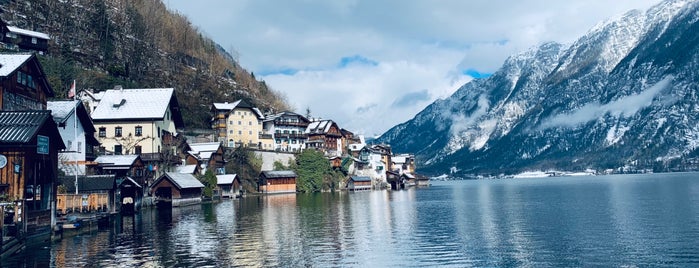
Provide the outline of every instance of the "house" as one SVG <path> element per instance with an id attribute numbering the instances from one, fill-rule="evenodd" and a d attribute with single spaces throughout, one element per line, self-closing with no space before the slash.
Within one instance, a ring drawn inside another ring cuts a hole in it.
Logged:
<path id="1" fill-rule="evenodd" d="M 400 175 L 400 179 L 403 183 L 404 187 L 408 187 L 415 186 L 417 185 L 417 181 L 415 176 L 409 173 L 404 173 Z"/>
<path id="2" fill-rule="evenodd" d="M 264 117 L 260 110 L 254 107 L 248 102 L 244 100 L 239 100 L 232 103 L 225 102 L 223 103 L 214 103 L 211 109 L 214 114 L 211 124 L 218 142 L 222 142 L 227 147 L 231 148 L 241 146 L 263 149 L 266 147 L 271 149 L 271 135 L 263 136 L 262 123 Z"/>
<path id="3" fill-rule="evenodd" d="M 286 171 L 262 171 L 259 177 L 258 182 L 258 191 L 262 193 L 268 194 L 281 193 L 296 193 L 296 174 L 292 171 L 288 170 Z"/>
<path id="4" fill-rule="evenodd" d="M 128 177 L 132 179 L 140 185 L 148 185 L 149 181 L 147 180 L 149 171 L 146 168 L 145 164 L 141 159 L 139 155 L 103 155 L 96 158 L 95 161 L 97 165 L 93 167 L 96 169 L 93 173 L 106 175 L 107 174 L 115 174 L 117 181 Z"/>
<path id="5" fill-rule="evenodd" d="M 168 172 L 166 172 L 155 181 L 150 189 L 150 193 L 154 196 L 159 207 L 169 205 L 175 207 L 201 203 L 202 192 L 205 186 L 191 174 Z"/>
<path id="6" fill-rule="evenodd" d="M 130 177 L 124 177 L 124 178 L 117 180 L 117 187 L 120 193 L 120 200 L 118 200 L 120 206 L 120 210 L 121 214 L 126 214 L 128 215 L 133 214 L 140 209 L 141 205 L 141 201 L 143 196 L 143 187 Z"/>
<path id="7" fill-rule="evenodd" d="M 372 180 L 370 177 L 362 176 L 351 176 L 347 183 L 347 188 L 349 191 L 370 190 L 372 187 Z"/>
<path id="8" fill-rule="evenodd" d="M 271 134 L 274 141 L 273 150 L 277 151 L 292 152 L 299 152 L 305 148 L 305 143 L 307 139 L 305 132 L 310 122 L 306 117 L 289 111 L 285 111 L 280 113 L 268 115 L 264 118 L 263 125 L 264 133 Z"/>
<path id="9" fill-rule="evenodd" d="M 4 45 L 5 49 L 18 50 L 27 50 L 36 51 L 42 54 L 48 52 L 48 42 L 50 39 L 49 35 L 44 33 L 6 25 L 6 23 L 0 20 L 0 32 L 2 35 L 1 40 Z"/>
<path id="10" fill-rule="evenodd" d="M 312 122 L 309 124 L 304 133 L 307 135 L 306 148 L 314 148 L 323 151 L 327 155 L 341 156 L 343 151 L 342 146 L 342 135 L 340 129 L 334 121 L 330 120 L 321 120 Z"/>
<path id="11" fill-rule="evenodd" d="M 58 167 L 66 175 L 86 175 L 86 165 L 93 163 L 96 158 L 95 148 L 99 147 L 99 142 L 95 137 L 96 130 L 88 113 L 81 101 L 77 100 L 71 100 L 69 101 L 51 101 L 47 102 L 47 109 L 51 110 L 53 118 L 57 125 L 63 141 L 66 146 L 66 150 L 59 152 L 59 160 Z"/>
<path id="12" fill-rule="evenodd" d="M 12 228 L 4 236 L 14 237 L 20 241 L 42 242 L 50 240 L 52 226 L 55 222 L 56 183 L 58 174 L 58 151 L 65 148 L 56 124 L 51 116 L 51 111 L 45 110 L 38 111 L 0 111 L 0 206 L 5 212 L 5 227 Z"/>
<path id="13" fill-rule="evenodd" d="M 101 100 L 105 92 L 105 91 L 98 92 L 94 92 L 94 90 L 92 89 L 83 89 L 78 91 L 77 96 L 78 99 L 81 100 L 86 107 L 85 107 L 88 111 L 88 113 L 91 113 L 96 110 L 97 106 Z"/>
<path id="14" fill-rule="evenodd" d="M 33 54 L 28 54 L 0 54 L 0 110 L 7 111 L 45 110 L 47 106 L 47 98 L 55 96 L 54 92 L 48 83 L 44 72 L 37 57 Z"/>
<path id="15" fill-rule="evenodd" d="M 338 156 L 332 156 L 334 157 L 329 157 L 328 160 L 329 161 L 332 168 L 335 169 L 341 169 L 342 167 L 342 158 Z"/>
<path id="16" fill-rule="evenodd" d="M 94 212 L 98 211 L 111 213 L 116 212 L 117 208 L 116 192 L 117 188 L 115 175 L 101 175 L 59 176 L 59 183 L 56 208 L 58 213 L 66 214 L 72 212 Z M 77 183 L 77 192 L 76 189 L 76 181 Z"/>
<path id="17" fill-rule="evenodd" d="M 206 143 L 193 143 L 189 144 L 189 150 L 185 155 L 184 164 L 188 166 L 191 165 L 198 165 L 200 168 L 200 174 L 204 174 L 208 169 L 212 170 L 216 174 L 225 174 L 224 149 L 220 142 L 210 142 Z"/>
<path id="18" fill-rule="evenodd" d="M 222 197 L 227 198 L 236 198 L 240 193 L 242 189 L 240 180 L 236 174 L 226 174 L 224 175 L 217 175 L 217 184 L 220 189 Z"/>
<path id="19" fill-rule="evenodd" d="M 392 156 L 391 159 L 392 164 L 391 165 L 391 170 L 397 172 L 401 174 L 406 173 L 415 174 L 415 164 L 414 155 L 408 154 L 398 154 Z"/>
<path id="20" fill-rule="evenodd" d="M 181 136 L 176 132 L 184 126 L 174 88 L 124 89 L 118 86 L 114 89 L 106 90 L 91 115 L 95 127 L 98 131 L 97 137 L 102 145 L 101 149 L 106 154 L 120 155 L 125 154 L 135 154 L 140 155 L 142 160 L 146 163 L 154 166 L 163 163 L 170 165 L 179 164 L 177 148 L 181 142 Z"/>

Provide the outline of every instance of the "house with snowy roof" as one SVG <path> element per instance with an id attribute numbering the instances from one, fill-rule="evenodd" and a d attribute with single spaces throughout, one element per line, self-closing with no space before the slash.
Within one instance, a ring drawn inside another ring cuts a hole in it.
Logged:
<path id="1" fill-rule="evenodd" d="M 224 149 L 220 142 L 210 142 L 206 143 L 189 143 L 189 149 L 185 155 L 184 166 L 188 166 L 195 165 L 199 166 L 200 174 L 204 174 L 208 169 L 212 170 L 216 174 L 225 174 L 225 170 Z M 185 174 L 190 172 L 181 172 Z"/>
<path id="2" fill-rule="evenodd" d="M 216 140 L 223 143 L 227 147 L 232 148 L 240 146 L 262 149 L 272 149 L 273 143 L 271 135 L 263 135 L 262 123 L 264 116 L 260 110 L 244 100 L 239 100 L 234 102 L 214 103 L 211 109 L 214 115 L 211 121 L 215 134 Z"/>
<path id="3" fill-rule="evenodd" d="M 8 26 L 4 21 L 0 21 L 0 34 L 3 34 L 0 38 L 3 44 L 5 49 L 20 50 L 29 50 L 38 52 L 41 54 L 48 52 L 48 43 L 51 37 L 47 34 L 42 32 L 34 31 L 12 26 Z"/>
<path id="4" fill-rule="evenodd" d="M 274 142 L 273 150 L 277 151 L 292 152 L 298 152 L 304 149 L 307 138 L 305 131 L 310 123 L 310 120 L 303 116 L 289 111 L 284 111 L 279 113 L 267 115 L 263 121 L 263 132 L 272 135 Z"/>
<path id="5" fill-rule="evenodd" d="M 180 108 L 173 88 L 124 89 L 118 86 L 113 89 L 106 90 L 103 94 L 91 116 L 98 133 L 97 137 L 102 145 L 101 149 L 107 154 L 119 155 L 124 154 L 139 154 L 144 162 L 153 165 L 163 162 L 179 163 L 177 157 L 177 147 L 181 142 L 177 130 L 184 128 Z"/>
<path id="6" fill-rule="evenodd" d="M 190 174 L 171 172 L 166 172 L 155 181 L 150 189 L 150 193 L 155 197 L 156 203 L 159 207 L 168 205 L 173 207 L 191 205 L 201 203 L 203 190 L 205 187 L 200 181 Z"/>
<path id="7" fill-rule="evenodd" d="M 335 122 L 331 120 L 320 120 L 318 121 L 314 121 L 309 124 L 304 133 L 307 135 L 306 148 L 314 148 L 322 151 L 329 156 L 342 156 L 342 135 L 341 130 Z"/>
<path id="8" fill-rule="evenodd" d="M 15 54 L 0 54 L 0 110 L 7 111 L 45 110 L 48 97 L 54 97 L 55 93 L 48 83 L 46 76 L 37 57 L 33 54 L 21 53 Z"/>
<path id="9" fill-rule="evenodd" d="M 81 101 L 77 100 L 69 100 L 65 101 L 51 101 L 47 102 L 47 109 L 51 111 L 52 116 L 57 126 L 66 149 L 59 152 L 58 157 L 59 158 L 58 167 L 61 170 L 67 175 L 86 175 L 86 165 L 92 164 L 96 157 L 95 149 L 99 147 L 99 142 L 95 137 L 96 130 L 88 113 Z"/>

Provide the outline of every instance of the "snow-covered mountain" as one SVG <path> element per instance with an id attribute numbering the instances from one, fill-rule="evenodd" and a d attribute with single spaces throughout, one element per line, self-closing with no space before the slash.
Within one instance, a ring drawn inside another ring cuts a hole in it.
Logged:
<path id="1" fill-rule="evenodd" d="M 464 85 L 448 98 L 434 102 L 410 120 L 387 131 L 377 141 L 390 143 L 395 152 L 415 152 L 422 172 L 436 174 L 454 171 L 464 174 L 487 174 L 514 173 L 530 169 L 584 170 L 590 168 L 600 170 L 626 168 L 665 170 L 697 168 L 694 160 L 699 154 L 699 95 L 699 0 L 668 0 L 644 11 L 633 10 L 618 18 L 599 24 L 571 45 L 548 43 L 509 58 L 498 71 L 488 78 L 474 80 Z"/>

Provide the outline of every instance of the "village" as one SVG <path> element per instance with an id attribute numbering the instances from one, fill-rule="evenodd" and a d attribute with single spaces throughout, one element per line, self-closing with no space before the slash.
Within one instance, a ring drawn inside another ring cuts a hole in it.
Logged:
<path id="1" fill-rule="evenodd" d="M 277 170 L 275 165 L 295 162 L 295 156 L 305 150 L 321 152 L 331 168 L 346 171 L 346 176 L 331 189 L 343 191 L 378 190 L 398 190 L 413 186 L 429 186 L 429 179 L 415 175 L 415 157 L 411 154 L 394 154 L 389 145 L 368 143 L 363 137 L 341 127 L 332 120 L 304 116 L 291 111 L 262 111 L 245 100 L 221 100 L 210 105 L 211 127 L 208 134 L 187 136 L 175 88 L 123 88 L 117 85 L 110 89 L 78 89 L 74 81 L 68 95 L 69 99 L 55 100 L 56 94 L 48 82 L 37 55 L 45 53 L 49 38 L 46 34 L 8 26 L 3 23 L 0 28 L 4 44 L 14 44 L 7 49 L 23 52 L 0 52 L 0 209 L 1 253 L 4 257 L 30 245 L 51 243 L 64 229 L 77 228 L 79 218 L 94 218 L 98 215 L 132 214 L 147 206 L 157 206 L 161 209 L 218 200 L 240 198 L 246 195 L 293 194 L 297 193 L 297 174 L 292 170 Z M 239 171 L 226 168 L 231 152 L 241 148 L 251 152 L 262 161 L 260 173 L 253 178 L 243 178 Z M 209 172 L 217 177 L 212 197 L 205 198 L 203 178 Z"/>

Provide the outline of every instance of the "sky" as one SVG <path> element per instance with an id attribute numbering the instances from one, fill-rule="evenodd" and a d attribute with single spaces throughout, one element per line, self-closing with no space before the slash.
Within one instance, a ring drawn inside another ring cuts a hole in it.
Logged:
<path id="1" fill-rule="evenodd" d="M 507 1 L 503 0 L 281 0 L 163 0 L 170 9 L 186 16 L 193 25 L 232 54 L 240 64 L 273 89 L 286 97 L 294 112 L 305 115 L 308 108 L 313 118 L 332 119 L 342 128 L 369 137 L 381 135 L 392 127 L 409 120 L 435 100 L 445 98 L 472 79 L 485 78 L 496 71 L 508 56 L 549 41 L 571 43 L 599 23 L 622 15 L 632 9 L 645 10 L 660 0 L 574 0 L 562 1 L 540 0 Z"/>

